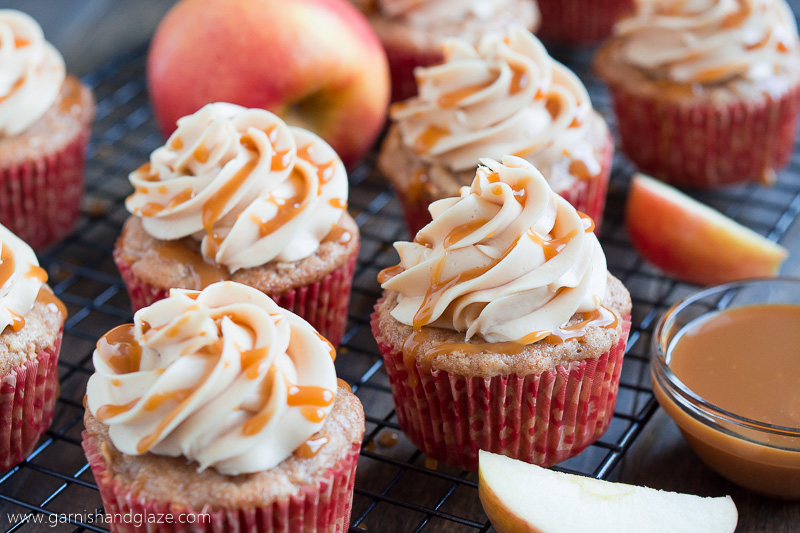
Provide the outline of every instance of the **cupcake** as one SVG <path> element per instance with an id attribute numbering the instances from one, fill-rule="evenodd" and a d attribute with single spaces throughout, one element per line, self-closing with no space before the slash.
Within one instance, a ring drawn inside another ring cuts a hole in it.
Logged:
<path id="1" fill-rule="evenodd" d="M 345 169 L 335 152 L 321 138 L 306 130 L 290 127 L 269 111 L 216 102 L 178 121 L 178 127 L 163 146 L 153 151 L 149 161 L 128 176 L 136 191 L 125 202 L 132 215 L 126 222 L 113 254 L 126 285 L 135 311 L 167 296 L 169 288 L 199 290 L 216 281 L 231 280 L 252 286 L 271 296 L 278 304 L 306 319 L 336 346 L 340 341 L 345 327 L 353 272 L 359 247 L 359 230 L 347 211 L 348 185 Z"/>
<path id="2" fill-rule="evenodd" d="M 57 50 L 45 40 L 41 29 L 37 22 L 23 12 L 8 9 L 0 11 L 0 222 L 37 250 L 55 243 L 70 233 L 79 215 L 83 190 L 85 151 L 94 114 L 94 101 L 90 89 L 74 77 L 67 75 L 63 59 Z"/>
<path id="3" fill-rule="evenodd" d="M 609 84 L 616 109 L 623 149 L 642 171 L 680 186 L 712 188 L 734 183 L 759 181 L 769 183 L 775 179 L 775 172 L 787 164 L 793 150 L 800 104 L 800 46 L 795 18 L 784 0 L 669 0 L 665 1 L 638 1 L 635 15 L 619 22 L 615 28 L 615 36 L 602 47 L 595 60 L 595 70 Z"/>
<path id="4" fill-rule="evenodd" d="M 542 39 L 573 45 L 581 45 L 595 42 L 609 37 L 612 33 L 613 25 L 620 17 L 630 13 L 633 9 L 633 0 L 538 0 L 542 21 L 541 29 L 538 33 Z"/>
<path id="5" fill-rule="evenodd" d="M 539 26 L 539 15 L 535 0 L 428 0 L 421 2 L 417 0 L 350 0 L 365 13 L 385 48 L 389 62 L 392 85 L 392 101 L 404 100 L 418 94 L 414 76 L 414 68 L 421 66 L 426 66 L 440 62 L 444 58 L 439 47 L 444 38 L 458 37 L 476 45 L 485 34 L 504 30 L 510 25 L 519 24 L 531 30 Z"/>
<path id="6" fill-rule="evenodd" d="M 506 156 L 501 163 L 483 158 L 472 185 L 463 189 L 460 197 L 439 200 L 430 206 L 434 220 L 417 234 L 413 242 L 395 243 L 401 263 L 381 272 L 379 278 L 384 291 L 370 322 L 388 373 L 399 424 L 410 440 L 431 458 L 459 468 L 476 471 L 480 449 L 541 465 L 552 465 L 579 453 L 606 431 L 613 414 L 624 351 L 630 327 L 631 298 L 621 282 L 607 273 L 605 256 L 592 230 L 592 221 L 551 190 L 541 173 L 520 157 Z"/>
<path id="7" fill-rule="evenodd" d="M 348 528 L 356 464 L 364 429 L 364 413 L 359 401 L 346 386 L 336 382 L 333 347 L 305 321 L 278 306 L 261 291 L 233 282 L 214 283 L 202 291 L 172 290 L 169 297 L 135 313 L 134 323 L 116 327 L 99 340 L 93 359 L 96 372 L 88 379 L 83 447 L 99 489 L 112 532 L 133 531 L 172 532 L 174 526 L 150 524 L 134 528 L 129 517 L 171 516 L 174 524 L 195 524 L 196 530 L 251 532 L 343 531 Z"/>
<path id="8" fill-rule="evenodd" d="M 31 453 L 51 423 L 58 389 L 58 376 L 57 365 L 64 323 L 67 315 L 66 308 L 46 283 L 48 276 L 40 266 L 34 253 L 28 245 L 4 227 L 0 226 L 0 427 L 0 471 L 5 471 L 15 466 Z"/>
<path id="9" fill-rule="evenodd" d="M 551 58 L 538 40 L 524 29 L 516 27 L 503 34 L 488 35 L 476 48 L 461 40 L 448 40 L 444 46 L 446 59 L 443 64 L 416 71 L 421 93 L 418 97 L 393 105 L 390 112 L 393 121 L 380 151 L 377 165 L 399 195 L 411 236 L 431 220 L 427 208 L 432 201 L 459 195 L 459 188 L 472 182 L 479 157 L 501 158 L 505 153 L 525 157 L 542 172 L 552 188 L 600 225 L 614 149 L 608 126 L 593 108 L 585 87 L 571 71 Z"/>

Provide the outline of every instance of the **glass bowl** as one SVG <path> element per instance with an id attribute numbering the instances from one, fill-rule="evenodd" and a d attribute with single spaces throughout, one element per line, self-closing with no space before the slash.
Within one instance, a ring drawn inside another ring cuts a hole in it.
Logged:
<path id="1" fill-rule="evenodd" d="M 655 396 L 661 406 L 677 425 L 694 451 L 707 465 L 734 483 L 763 494 L 786 499 L 800 499 L 800 428 L 778 426 L 742 417 L 718 407 L 692 391 L 671 371 L 669 364 L 673 341 L 688 323 L 710 313 L 749 305 L 770 304 L 800 304 L 800 278 L 775 278 L 742 281 L 706 288 L 678 302 L 660 318 L 653 335 L 654 352 L 650 368 Z"/>

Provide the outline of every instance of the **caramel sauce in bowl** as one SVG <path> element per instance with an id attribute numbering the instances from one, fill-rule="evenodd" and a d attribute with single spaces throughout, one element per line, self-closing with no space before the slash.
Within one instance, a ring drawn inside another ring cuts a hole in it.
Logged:
<path id="1" fill-rule="evenodd" d="M 674 421 L 693 450 L 707 465 L 731 481 L 746 488 L 772 497 L 800 500 L 800 277 L 741 281 L 704 289 L 678 302 L 662 316 L 654 332 L 653 341 L 654 352 L 650 366 L 654 392 L 658 403 Z"/>

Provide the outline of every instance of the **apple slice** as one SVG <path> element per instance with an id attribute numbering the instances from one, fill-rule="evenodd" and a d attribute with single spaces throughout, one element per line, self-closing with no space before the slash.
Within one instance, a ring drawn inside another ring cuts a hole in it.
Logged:
<path id="1" fill-rule="evenodd" d="M 643 258 L 679 280 L 703 285 L 723 283 L 740 279 L 775 276 L 788 255 L 786 249 L 668 185 L 640 173 L 633 177 L 627 201 L 626 224 L 632 244 Z"/>
<path id="2" fill-rule="evenodd" d="M 731 497 L 708 498 L 604 481 L 561 473 L 481 450 L 479 454 L 479 496 L 487 516 L 499 533 L 575 533 L 584 531 L 594 533 L 733 533 L 739 517 Z"/>

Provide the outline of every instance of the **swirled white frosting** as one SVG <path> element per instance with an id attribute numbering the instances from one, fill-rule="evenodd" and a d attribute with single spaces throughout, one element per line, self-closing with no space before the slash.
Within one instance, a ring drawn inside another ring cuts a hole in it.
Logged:
<path id="1" fill-rule="evenodd" d="M 62 56 L 52 45 L 45 40 L 41 27 L 33 18 L 19 11 L 4 8 L 0 13 L 0 136 L 11 136 L 22 132 L 39 119 L 56 100 L 66 75 L 66 69 Z"/>
<path id="2" fill-rule="evenodd" d="M 100 341 L 92 359 L 96 370 L 87 384 L 87 403 L 92 414 L 109 426 L 109 436 L 116 447 L 125 454 L 136 455 L 148 452 L 170 456 L 183 456 L 198 463 L 200 470 L 210 467 L 229 475 L 262 471 L 277 465 L 320 429 L 333 404 L 338 385 L 332 358 L 334 350 L 308 323 L 277 305 L 261 291 L 231 281 L 212 284 L 201 292 L 172 289 L 169 297 L 135 313 L 132 337 L 114 337 L 114 330 Z M 302 398 L 307 390 L 315 399 Z"/>
<path id="3" fill-rule="evenodd" d="M 401 258 L 399 273 L 384 283 L 382 288 L 400 293 L 392 315 L 400 322 L 417 327 L 429 325 L 466 333 L 466 339 L 478 334 L 489 342 L 512 341 L 527 345 L 533 337 L 565 325 L 575 313 L 597 309 L 605 293 L 607 277 L 605 256 L 588 222 L 564 199 L 552 192 L 543 176 L 528 161 L 508 155 L 501 163 L 483 158 L 471 187 L 462 188 L 461 197 L 438 200 L 429 207 L 434 220 L 419 232 L 414 242 L 402 242 L 394 244 Z"/>
<path id="4" fill-rule="evenodd" d="M 5 227 L 0 224 L 0 333 L 10 326 L 16 330 L 24 325 L 23 316 L 31 310 L 42 288 L 47 280 L 47 276 L 44 270 L 40 268 L 35 253 L 28 245 Z"/>
<path id="5" fill-rule="evenodd" d="M 228 103 L 208 104 L 194 114 L 180 119 L 176 130 L 164 145 L 153 152 L 149 162 L 128 177 L 137 191 L 126 200 L 128 211 L 142 218 L 144 229 L 156 239 L 171 240 L 192 236 L 202 241 L 203 255 L 232 270 L 263 265 L 273 260 L 292 262 L 312 255 L 346 209 L 348 194 L 347 176 L 343 164 L 331 147 L 315 134 L 299 128 L 289 127 L 276 115 L 261 109 L 248 109 Z"/>
<path id="6" fill-rule="evenodd" d="M 403 18 L 413 25 L 422 26 L 428 26 L 442 23 L 442 21 L 457 21 L 469 18 L 475 18 L 483 20 L 489 19 L 509 4 L 511 0 L 428 0 L 424 1 L 414 0 L 377 0 L 377 6 L 384 15 L 396 18 Z"/>
<path id="7" fill-rule="evenodd" d="M 650 75 L 681 83 L 709 83 L 722 82 L 735 77 L 751 80 L 760 80 L 772 77 L 790 64 L 790 58 L 798 51 L 798 31 L 794 16 L 784 0 L 639 0 L 636 15 L 618 22 L 615 33 L 626 38 L 623 51 L 625 62 L 647 70 Z"/>
<path id="8" fill-rule="evenodd" d="M 594 115 L 590 98 L 584 86 L 572 72 L 551 58 L 540 42 L 527 30 L 515 26 L 505 34 L 491 34 L 483 38 L 477 48 L 462 40 L 452 39 L 444 43 L 445 63 L 416 70 L 419 96 L 392 107 L 391 117 L 396 121 L 404 143 L 428 163 L 442 165 L 455 172 L 474 169 L 478 155 L 500 160 L 504 154 L 514 154 L 528 159 L 549 179 L 557 172 L 579 178 L 587 178 L 601 173 L 601 163 L 591 140 Z M 566 168 L 556 170 L 557 164 Z"/>

